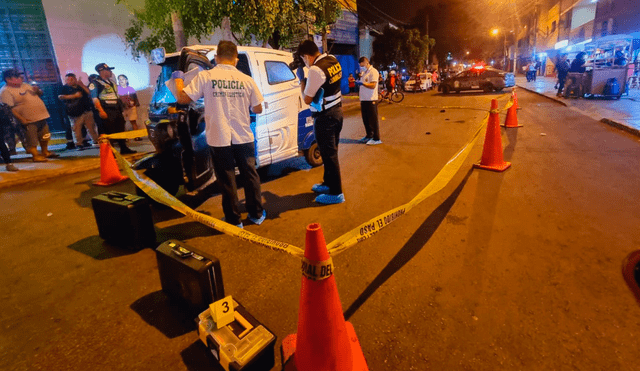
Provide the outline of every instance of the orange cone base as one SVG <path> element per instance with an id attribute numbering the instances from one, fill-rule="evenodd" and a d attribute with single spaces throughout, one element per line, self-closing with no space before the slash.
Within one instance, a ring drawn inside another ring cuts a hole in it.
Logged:
<path id="1" fill-rule="evenodd" d="M 367 371 L 369 370 L 356 334 L 351 322 L 345 321 L 347 333 L 351 347 L 353 362 L 353 367 L 349 370 L 343 370 L 346 371 Z M 282 362 L 284 371 L 299 371 L 295 364 L 295 360 L 296 340 L 297 334 L 288 335 L 283 341 L 281 349 L 282 353 Z M 331 370 L 334 371 L 344 371 L 342 370 Z M 321 371 L 325 370 L 317 370 Z"/>
<path id="2" fill-rule="evenodd" d="M 507 128 L 515 128 L 522 127 L 524 126 L 519 124 L 515 125 L 508 126 L 505 124 L 501 124 L 500 126 Z"/>
<path id="3" fill-rule="evenodd" d="M 501 172 L 504 171 L 511 166 L 511 162 L 503 162 L 502 164 L 496 165 L 482 165 L 481 163 L 477 163 L 472 166 L 476 168 L 493 171 L 497 172 Z"/>

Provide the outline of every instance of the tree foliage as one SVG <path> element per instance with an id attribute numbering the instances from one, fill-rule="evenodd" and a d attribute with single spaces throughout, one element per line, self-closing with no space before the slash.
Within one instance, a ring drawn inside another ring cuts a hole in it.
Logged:
<path id="1" fill-rule="evenodd" d="M 390 65 L 394 64 L 399 65 L 403 60 L 405 66 L 410 70 L 418 71 L 424 69 L 426 63 L 428 58 L 430 48 L 435 45 L 435 39 L 422 35 L 418 29 L 411 29 L 393 28 L 386 26 L 382 35 L 376 37 L 373 43 L 373 53 L 372 60 L 373 64 L 383 69 Z"/>
<path id="2" fill-rule="evenodd" d="M 309 23 L 313 26 L 311 29 L 314 33 L 318 33 L 322 35 L 323 50 L 327 51 L 327 39 L 326 35 L 329 30 L 329 26 L 336 22 L 342 12 L 342 6 L 338 0 L 297 0 L 298 9 L 298 13 L 304 23 Z"/>
<path id="3" fill-rule="evenodd" d="M 337 0 L 307 0 L 295 2 L 291 0 L 145 0 L 142 9 L 128 5 L 127 0 L 115 0 L 119 3 L 126 3 L 135 15 L 125 34 L 126 43 L 136 58 L 143 54 L 149 54 L 152 49 L 163 46 L 169 52 L 176 50 L 170 13 L 177 13 L 182 21 L 185 37 L 200 40 L 211 35 L 215 29 L 221 27 L 224 19 L 229 17 L 231 32 L 239 45 L 251 43 L 253 36 L 257 42 L 276 41 L 275 47 L 290 40 L 294 36 L 299 18 L 301 4 L 310 9 L 316 3 L 336 1 Z"/>

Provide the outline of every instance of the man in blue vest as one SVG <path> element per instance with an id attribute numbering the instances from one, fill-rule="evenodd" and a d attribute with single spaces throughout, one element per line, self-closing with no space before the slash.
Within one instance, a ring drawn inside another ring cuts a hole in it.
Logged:
<path id="1" fill-rule="evenodd" d="M 314 201 L 321 204 L 337 204 L 345 201 L 341 183 L 341 178 L 338 157 L 338 146 L 343 122 L 342 99 L 340 87 L 342 72 L 341 66 L 334 56 L 320 53 L 316 44 L 310 40 L 305 40 L 299 45 L 298 52 L 308 70 L 308 78 L 301 77 L 301 88 L 305 103 L 311 105 L 312 116 L 314 120 L 314 132 L 324 165 L 324 173 L 323 182 L 313 186 L 312 190 L 319 194 Z"/>

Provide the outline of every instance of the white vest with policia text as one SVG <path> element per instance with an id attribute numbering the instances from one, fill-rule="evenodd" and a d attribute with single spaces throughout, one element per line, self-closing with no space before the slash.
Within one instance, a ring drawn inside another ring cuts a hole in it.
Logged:
<path id="1" fill-rule="evenodd" d="M 327 55 L 327 56 L 316 61 L 314 65 L 321 69 L 326 76 L 326 80 L 321 87 L 324 91 L 324 97 L 322 107 L 322 112 L 341 103 L 341 88 L 342 69 L 337 59 L 332 55 Z"/>

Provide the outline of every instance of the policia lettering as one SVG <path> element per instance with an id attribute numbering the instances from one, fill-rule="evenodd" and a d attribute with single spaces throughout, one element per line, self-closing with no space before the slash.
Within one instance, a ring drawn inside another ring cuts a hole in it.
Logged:
<path id="1" fill-rule="evenodd" d="M 307 278 L 316 281 L 323 280 L 328 278 L 332 275 L 334 268 L 333 262 L 331 257 L 327 260 L 319 262 L 311 261 L 305 258 L 302 259 L 302 274 Z"/>
<path id="2" fill-rule="evenodd" d="M 341 66 L 339 63 L 327 68 L 328 76 L 329 74 L 328 79 L 330 84 L 334 83 L 342 78 L 342 71 Z"/>
<path id="3" fill-rule="evenodd" d="M 213 90 L 212 95 L 214 97 L 226 97 L 230 98 L 239 97 L 244 97 L 244 82 L 240 81 L 232 80 L 211 80 Z M 224 91 L 216 91 L 216 89 L 233 90 L 243 90 L 241 91 L 228 92 Z"/>

